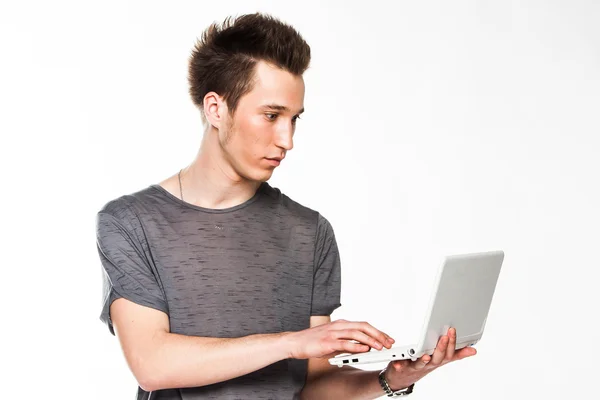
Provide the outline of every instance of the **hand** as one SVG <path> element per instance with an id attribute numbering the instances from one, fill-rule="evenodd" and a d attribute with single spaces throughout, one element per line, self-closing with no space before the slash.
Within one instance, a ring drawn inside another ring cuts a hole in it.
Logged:
<path id="1" fill-rule="evenodd" d="M 378 330 L 366 322 L 354 322 L 341 319 L 335 321 L 300 331 L 287 333 L 290 344 L 290 358 L 299 359 L 318 358 L 325 357 L 330 358 L 341 353 L 359 353 L 369 351 L 371 347 L 381 350 L 384 346 L 389 349 L 395 341 L 391 337 L 383 332 Z M 359 343 L 350 342 L 352 340 L 358 341 Z"/>
<path id="2" fill-rule="evenodd" d="M 456 344 L 456 328 L 450 328 L 447 335 L 441 337 L 436 348 L 431 356 L 425 355 L 415 361 L 407 360 L 400 360 L 390 362 L 384 376 L 393 390 L 399 390 L 407 387 L 416 382 L 432 371 L 451 362 L 459 360 L 475 355 L 477 352 L 475 348 L 469 347 L 465 347 L 457 351 L 455 350 Z"/>

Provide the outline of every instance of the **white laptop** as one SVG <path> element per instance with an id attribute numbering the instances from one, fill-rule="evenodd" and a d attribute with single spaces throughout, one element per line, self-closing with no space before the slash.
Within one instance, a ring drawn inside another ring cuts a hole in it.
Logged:
<path id="1" fill-rule="evenodd" d="M 448 328 L 455 327 L 457 336 L 456 349 L 474 345 L 481 339 L 504 256 L 504 251 L 491 251 L 487 252 L 453 255 L 445 257 L 439 269 L 429 307 L 418 342 L 414 344 L 403 346 L 394 345 L 392 348 L 379 350 L 372 348 L 369 352 L 349 354 L 345 353 L 329 359 L 330 364 L 338 366 L 384 362 L 407 359 L 415 361 L 425 354 L 432 355 L 440 337 L 447 334 Z"/>

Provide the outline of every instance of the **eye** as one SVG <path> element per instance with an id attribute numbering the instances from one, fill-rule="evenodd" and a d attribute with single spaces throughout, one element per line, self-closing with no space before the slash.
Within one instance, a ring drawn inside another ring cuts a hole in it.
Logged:
<path id="1" fill-rule="evenodd" d="M 296 123 L 297 119 L 300 119 L 300 116 L 295 116 L 292 120 L 292 122 L 295 124 Z"/>
<path id="2" fill-rule="evenodd" d="M 270 121 L 274 121 L 277 118 L 278 114 L 270 113 L 266 113 L 268 114 L 264 114 L 266 115 L 268 120 Z M 272 117 L 274 118 L 271 118 Z"/>

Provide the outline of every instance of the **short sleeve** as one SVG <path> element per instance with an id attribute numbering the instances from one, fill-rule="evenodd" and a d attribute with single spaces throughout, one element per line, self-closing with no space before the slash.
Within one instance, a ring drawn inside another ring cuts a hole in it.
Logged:
<path id="1" fill-rule="evenodd" d="M 107 324 L 111 334 L 115 335 L 110 313 L 110 306 L 115 299 L 125 298 L 135 303 L 162 311 L 168 314 L 168 309 L 164 294 L 159 284 L 152 266 L 144 252 L 143 247 L 134 232 L 131 224 L 108 213 L 99 212 L 96 217 L 96 233 L 97 247 L 102 267 L 103 289 L 102 309 L 100 317 L 101 321 Z"/>
<path id="2" fill-rule="evenodd" d="M 311 311 L 311 316 L 324 315 L 330 315 L 336 309 L 341 306 L 340 300 L 341 286 L 341 261 L 333 229 L 331 225 L 326 218 L 319 214 L 318 219 L 315 244 L 313 291 Z"/>

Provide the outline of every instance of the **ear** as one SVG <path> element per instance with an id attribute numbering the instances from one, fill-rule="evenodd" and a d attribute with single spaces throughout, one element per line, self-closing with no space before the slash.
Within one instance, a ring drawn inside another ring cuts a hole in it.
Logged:
<path id="1" fill-rule="evenodd" d="M 213 91 L 206 94 L 203 100 L 204 113 L 209 124 L 220 130 L 227 121 L 228 109 L 227 105 L 223 99 L 220 95 Z"/>

